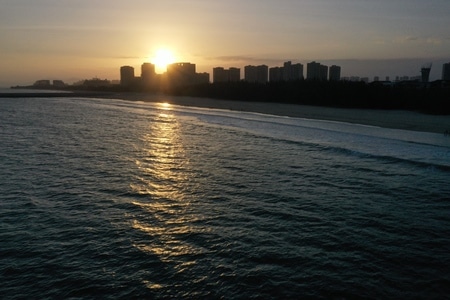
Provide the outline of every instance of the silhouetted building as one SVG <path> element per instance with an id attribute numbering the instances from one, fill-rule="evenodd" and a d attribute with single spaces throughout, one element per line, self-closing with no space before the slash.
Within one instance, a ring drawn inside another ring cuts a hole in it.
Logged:
<path id="1" fill-rule="evenodd" d="M 442 73 L 442 80 L 449 81 L 450 81 L 450 62 L 448 63 L 443 64 Z"/>
<path id="2" fill-rule="evenodd" d="M 299 63 L 291 65 L 290 74 L 291 72 L 290 79 L 291 80 L 295 81 L 298 80 L 302 80 L 304 79 L 303 72 L 303 65 Z"/>
<path id="3" fill-rule="evenodd" d="M 319 79 L 325 81 L 328 79 L 328 66 L 322 65 L 320 65 L 320 74 Z"/>
<path id="4" fill-rule="evenodd" d="M 59 87 L 64 87 L 67 85 L 61 80 L 53 80 L 53 86 L 56 87 L 61 88 Z"/>
<path id="5" fill-rule="evenodd" d="M 307 64 L 307 79 L 312 80 L 321 80 L 326 81 L 328 78 L 328 67 L 314 61 Z"/>
<path id="6" fill-rule="evenodd" d="M 195 84 L 206 84 L 210 82 L 210 78 L 209 73 L 203 72 L 205 73 L 196 73 L 195 79 L 196 78 Z"/>
<path id="7" fill-rule="evenodd" d="M 260 83 L 266 83 L 268 80 L 268 66 L 264 65 L 259 65 L 261 66 L 257 66 L 257 82 Z"/>
<path id="8" fill-rule="evenodd" d="M 264 65 L 256 66 L 254 66 L 249 65 L 244 67 L 244 73 L 245 77 L 244 77 L 247 82 L 258 83 L 266 83 L 268 79 L 268 66 Z"/>
<path id="9" fill-rule="evenodd" d="M 321 75 L 320 65 L 321 64 L 314 61 L 307 64 L 307 79 L 310 80 L 319 80 Z"/>
<path id="10" fill-rule="evenodd" d="M 403 76 L 396 76 L 396 81 L 409 81 L 410 79 L 410 77 L 405 75 Z"/>
<path id="11" fill-rule="evenodd" d="M 374 76 L 374 80 L 372 81 L 378 82 L 376 81 L 380 81 L 379 78 L 379 76 Z"/>
<path id="12" fill-rule="evenodd" d="M 329 80 L 332 81 L 339 81 L 341 76 L 341 68 L 340 66 L 332 65 L 329 69 Z"/>
<path id="13" fill-rule="evenodd" d="M 282 72 L 282 77 L 284 81 L 292 81 L 299 80 L 303 79 L 303 65 L 298 63 L 293 65 L 291 61 L 286 61 L 288 62 L 284 62 L 281 72 Z"/>
<path id="14" fill-rule="evenodd" d="M 152 84 L 155 80 L 156 74 L 155 69 L 155 65 L 150 63 L 143 63 L 141 66 L 141 79 L 144 86 L 148 86 Z"/>
<path id="15" fill-rule="evenodd" d="M 231 67 L 233 68 L 229 68 L 228 72 L 229 78 L 228 78 L 230 82 L 239 82 L 240 80 L 240 68 L 239 68 Z"/>
<path id="16" fill-rule="evenodd" d="M 288 62 L 284 62 L 282 70 L 282 77 L 284 81 L 290 81 L 291 79 L 292 72 L 291 71 L 292 64 L 291 61 L 286 61 Z"/>
<path id="17" fill-rule="evenodd" d="M 85 87 L 92 88 L 100 88 L 109 87 L 111 86 L 111 82 L 109 80 L 105 79 L 93 78 L 94 79 L 84 80 L 84 81 L 82 85 Z"/>
<path id="18" fill-rule="evenodd" d="M 175 86 L 181 86 L 193 84 L 197 82 L 196 70 L 196 66 L 197 65 L 185 62 L 175 63 L 167 65 L 167 78 L 170 85 Z"/>
<path id="19" fill-rule="evenodd" d="M 423 66 L 422 65 L 421 71 L 421 75 L 422 83 L 428 83 L 429 81 L 429 76 L 432 64 L 430 63 Z"/>
<path id="20" fill-rule="evenodd" d="M 120 84 L 124 86 L 130 86 L 134 84 L 135 79 L 134 68 L 130 66 L 122 66 L 120 69 Z"/>
<path id="21" fill-rule="evenodd" d="M 288 62 L 284 62 L 283 67 L 273 67 L 269 69 L 269 80 L 274 82 L 281 81 L 289 81 L 302 80 L 303 78 L 303 65 L 299 63 L 295 64 L 292 64 L 291 61 L 286 61 Z"/>
<path id="22" fill-rule="evenodd" d="M 257 80 L 257 70 L 256 66 L 253 66 L 249 65 L 244 67 L 244 77 L 245 81 L 250 82 L 256 82 Z"/>
<path id="23" fill-rule="evenodd" d="M 274 82 L 278 82 L 283 80 L 283 68 L 281 67 L 273 67 L 269 68 L 269 81 Z"/>
<path id="24" fill-rule="evenodd" d="M 223 82 L 228 82 L 229 74 L 229 70 L 226 70 L 222 67 L 217 67 L 213 68 L 213 81 L 214 83 Z"/>
<path id="25" fill-rule="evenodd" d="M 221 82 L 236 82 L 240 81 L 240 69 L 238 68 L 233 68 L 225 69 L 222 67 L 215 67 L 217 68 L 213 68 L 213 81 L 214 83 Z"/>
<path id="26" fill-rule="evenodd" d="M 43 88 L 44 87 L 50 87 L 51 85 L 51 81 L 49 80 L 38 80 L 32 85 L 35 87 Z"/>

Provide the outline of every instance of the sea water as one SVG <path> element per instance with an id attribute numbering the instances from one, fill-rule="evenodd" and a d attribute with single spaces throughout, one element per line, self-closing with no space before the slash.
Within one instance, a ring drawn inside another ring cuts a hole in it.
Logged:
<path id="1" fill-rule="evenodd" d="M 48 298 L 119 299 L 161 299 L 166 298 L 223 299 L 288 299 L 301 298 L 332 299 L 369 298 L 380 299 L 441 299 L 450 296 L 450 138 L 443 135 L 251 113 L 115 100 L 68 98 L 0 99 L 0 294 L 2 299 Z"/>

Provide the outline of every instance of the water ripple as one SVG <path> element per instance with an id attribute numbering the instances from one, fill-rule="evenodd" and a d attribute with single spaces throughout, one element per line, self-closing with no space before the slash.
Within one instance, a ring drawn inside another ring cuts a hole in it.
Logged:
<path id="1" fill-rule="evenodd" d="M 385 138 L 357 133 L 362 129 L 341 129 L 337 123 L 332 130 L 297 125 L 295 120 L 263 116 L 249 116 L 237 112 L 205 111 L 109 100 L 56 98 L 52 99 L 3 99 L 0 103 L 0 275 L 2 299 L 45 298 L 159 299 L 174 298 L 212 299 L 225 298 L 247 299 L 252 298 L 376 299 L 397 298 L 443 299 L 450 293 L 450 220 L 450 191 L 445 158 L 414 159 L 418 153 L 443 153 L 445 146 L 434 147 L 429 143 L 413 143 L 394 138 L 392 132 Z M 405 158 L 397 153 L 398 148 L 405 151 Z"/>

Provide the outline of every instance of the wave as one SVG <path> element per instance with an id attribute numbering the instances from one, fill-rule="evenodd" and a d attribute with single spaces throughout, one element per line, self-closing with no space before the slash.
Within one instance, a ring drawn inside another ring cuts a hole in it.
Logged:
<path id="1" fill-rule="evenodd" d="M 101 105 L 106 105 L 135 110 L 141 113 L 156 116 L 161 112 L 173 114 L 187 122 L 194 122 L 199 125 L 215 126 L 252 134 L 256 137 L 264 137 L 287 143 L 292 142 L 312 146 L 319 150 L 333 151 L 337 153 L 356 156 L 363 158 L 371 158 L 390 163 L 407 163 L 418 167 L 450 171 L 450 140 L 438 134 L 395 129 L 390 129 L 373 126 L 334 121 L 287 117 L 260 113 L 235 111 L 223 109 L 190 107 L 173 105 L 168 109 L 157 103 L 145 103 L 116 100 L 112 102 L 108 99 L 108 103 L 102 100 Z"/>

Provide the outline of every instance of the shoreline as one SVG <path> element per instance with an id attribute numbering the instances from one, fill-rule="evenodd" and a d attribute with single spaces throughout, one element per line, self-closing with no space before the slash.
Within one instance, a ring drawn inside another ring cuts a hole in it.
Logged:
<path id="1" fill-rule="evenodd" d="M 260 113 L 281 116 L 310 119 L 342 122 L 380 127 L 384 128 L 408 130 L 444 134 L 445 130 L 450 130 L 450 115 L 430 115 L 413 111 L 399 110 L 388 110 L 366 109 L 339 108 L 293 104 L 262 102 L 252 102 L 194 97 L 162 95 L 139 93 L 120 93 L 107 96 L 99 96 L 99 98 L 116 99 L 131 101 L 138 101 L 158 103 L 165 102 L 171 104 L 183 106 L 220 109 Z"/>
<path id="2" fill-rule="evenodd" d="M 101 92 L 76 92 L 70 93 L 64 92 L 60 93 L 41 91 L 43 92 L 23 93 L 0 93 L 0 98 L 16 98 L 63 97 L 97 98 L 108 99 L 118 99 L 127 101 L 160 102 L 165 102 L 176 105 L 192 107 L 223 109 L 234 111 L 242 111 L 300 118 L 343 122 L 374 126 L 385 128 L 409 130 L 445 134 L 443 133 L 450 130 L 450 115 L 431 115 L 412 111 L 400 110 L 361 109 L 355 108 L 341 108 L 282 103 L 224 100 L 197 97 L 177 96 L 132 92 L 121 93 Z"/>

